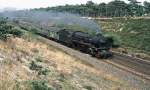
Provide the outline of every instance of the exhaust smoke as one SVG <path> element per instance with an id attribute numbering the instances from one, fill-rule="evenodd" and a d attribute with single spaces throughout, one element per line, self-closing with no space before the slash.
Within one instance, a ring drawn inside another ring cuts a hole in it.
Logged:
<path id="1" fill-rule="evenodd" d="M 42 28 L 50 26 L 55 26 L 68 29 L 79 30 L 90 33 L 95 34 L 101 33 L 99 26 L 93 21 L 88 19 L 83 18 L 78 15 L 76 15 L 64 12 L 65 13 L 60 12 L 46 11 L 41 11 L 37 10 L 39 11 L 31 10 L 22 10 L 22 11 L 6 12 L 1 13 L 0 15 L 4 17 L 8 17 L 11 20 L 16 19 L 20 19 L 25 21 L 28 22 L 35 24 L 42 25 Z"/>

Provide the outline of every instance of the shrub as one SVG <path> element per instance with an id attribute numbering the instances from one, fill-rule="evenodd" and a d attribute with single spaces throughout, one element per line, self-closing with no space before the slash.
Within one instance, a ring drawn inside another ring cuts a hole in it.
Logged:
<path id="1" fill-rule="evenodd" d="M 37 65 L 35 61 L 33 61 L 30 63 L 30 67 L 28 67 L 32 70 L 34 70 L 38 71 L 42 69 L 42 66 L 38 65 Z"/>
<path id="2" fill-rule="evenodd" d="M 31 81 L 32 90 L 52 90 L 54 89 L 48 86 L 46 81 L 42 80 L 34 80 L 36 81 Z"/>
<path id="3" fill-rule="evenodd" d="M 51 71 L 49 69 L 45 68 L 46 69 L 41 69 L 38 73 L 38 75 L 49 75 L 47 74 Z"/>
<path id="4" fill-rule="evenodd" d="M 23 34 L 19 29 L 15 28 L 11 30 L 10 33 L 11 34 L 18 37 L 21 37 Z"/>
<path id="5" fill-rule="evenodd" d="M 12 35 L 13 36 L 17 36 L 18 37 L 22 36 L 23 32 L 18 29 L 13 27 L 13 26 L 8 24 L 7 21 L 8 20 L 4 18 L 0 18 L 0 39 L 3 40 L 7 40 L 8 37 Z"/>

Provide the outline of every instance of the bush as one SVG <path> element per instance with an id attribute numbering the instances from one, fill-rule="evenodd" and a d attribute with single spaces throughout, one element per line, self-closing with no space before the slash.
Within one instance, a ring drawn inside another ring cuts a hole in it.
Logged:
<path id="1" fill-rule="evenodd" d="M 0 39 L 3 40 L 7 40 L 8 37 L 12 35 L 13 36 L 17 36 L 18 37 L 22 36 L 23 32 L 16 28 L 15 28 L 11 25 L 7 24 L 7 19 L 3 18 L 0 18 Z"/>
<path id="2" fill-rule="evenodd" d="M 10 33 L 11 34 L 18 37 L 21 37 L 23 34 L 19 29 L 15 28 L 11 30 Z"/>
<path id="3" fill-rule="evenodd" d="M 33 61 L 30 63 L 30 67 L 28 67 L 32 70 L 34 70 L 38 71 L 42 69 L 42 66 L 38 65 L 37 65 L 35 61 Z"/>
<path id="4" fill-rule="evenodd" d="M 54 90 L 52 88 L 48 86 L 46 81 L 42 80 L 34 80 L 36 81 L 31 81 L 32 89 L 33 90 Z"/>
<path id="5" fill-rule="evenodd" d="M 45 68 L 43 69 L 41 69 L 38 73 L 38 75 L 48 75 L 50 71 L 49 69 Z"/>

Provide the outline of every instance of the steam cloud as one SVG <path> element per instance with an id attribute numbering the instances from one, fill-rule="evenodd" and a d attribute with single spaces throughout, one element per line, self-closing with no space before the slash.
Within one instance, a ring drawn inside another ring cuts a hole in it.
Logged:
<path id="1" fill-rule="evenodd" d="M 91 32 L 91 31 L 96 33 L 100 33 L 100 29 L 99 27 L 94 21 L 83 18 L 82 19 L 79 15 L 75 15 L 67 13 L 48 11 L 40 11 L 28 10 L 24 10 L 22 11 L 6 12 L 1 13 L 0 15 L 6 17 L 8 17 L 10 19 L 17 19 L 19 18 L 25 20 L 29 22 L 31 22 L 35 24 L 39 23 L 41 24 L 45 24 L 45 25 L 49 23 L 53 24 L 54 25 L 60 26 L 61 25 L 74 25 L 79 26 L 85 28 Z"/>

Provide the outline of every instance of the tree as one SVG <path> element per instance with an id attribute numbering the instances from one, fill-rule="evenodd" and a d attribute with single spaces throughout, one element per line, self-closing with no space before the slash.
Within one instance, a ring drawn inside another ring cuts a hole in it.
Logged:
<path id="1" fill-rule="evenodd" d="M 87 1 L 86 5 L 89 6 L 89 7 L 94 5 L 94 2 L 90 1 Z"/>
<path id="2" fill-rule="evenodd" d="M 80 14 L 82 16 L 87 16 L 96 17 L 100 16 L 105 17 L 116 17 L 133 16 L 141 16 L 145 13 L 150 13 L 150 6 L 149 2 L 145 2 L 144 4 L 144 8 L 140 3 L 141 2 L 137 2 L 137 0 L 127 0 L 130 2 L 128 3 L 123 2 L 125 1 L 119 0 L 114 0 L 108 3 L 109 4 L 103 3 L 97 4 L 91 1 L 89 1 L 85 4 L 77 5 L 69 5 L 53 7 L 43 8 L 40 10 L 44 10 L 48 11 L 51 10 L 61 12 L 67 12 L 76 14 Z"/>
<path id="3" fill-rule="evenodd" d="M 115 1 L 109 2 L 108 5 L 108 11 L 107 11 L 109 16 L 116 17 L 125 16 L 126 7 L 127 5 L 124 1 L 116 0 Z"/>
<path id="4" fill-rule="evenodd" d="M 102 17 L 105 16 L 106 16 L 106 3 L 100 3 L 98 7 L 99 7 L 98 15 Z"/>
<path id="5" fill-rule="evenodd" d="M 138 0 L 127 0 L 131 3 L 128 4 L 128 9 L 129 15 L 134 16 L 140 16 L 143 10 L 142 8 L 143 8 L 140 4 L 141 2 L 136 1 Z"/>
<path id="6" fill-rule="evenodd" d="M 148 14 L 150 13 L 150 2 L 145 1 L 144 4 L 145 13 Z"/>

